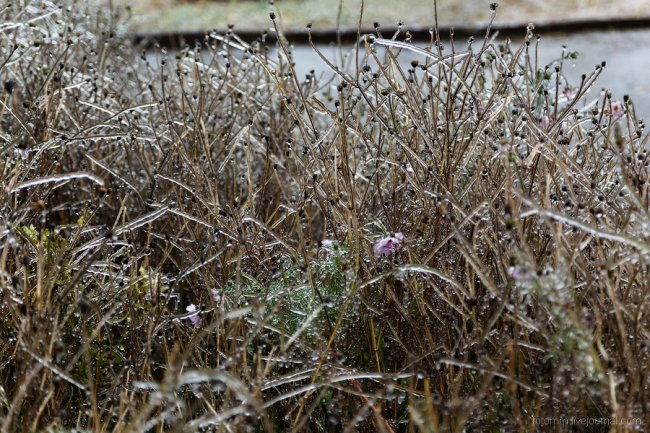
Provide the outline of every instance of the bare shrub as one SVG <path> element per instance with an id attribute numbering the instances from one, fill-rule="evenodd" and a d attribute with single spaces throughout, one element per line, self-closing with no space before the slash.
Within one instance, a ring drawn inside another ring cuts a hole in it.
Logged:
<path id="1" fill-rule="evenodd" d="M 572 86 L 561 73 L 575 55 L 567 51 L 552 65 L 539 65 L 532 25 L 520 46 L 488 35 L 480 41 L 442 43 L 436 36 L 424 47 L 377 34 L 362 37 L 347 67 L 332 64 L 329 77 L 296 77 L 288 42 L 246 44 L 234 34 L 207 34 L 202 45 L 151 57 L 132 45 L 122 30 L 120 14 L 104 15 L 83 2 L 40 2 L 0 6 L 0 77 L 5 87 L 0 102 L 0 243 L 0 372 L 1 431 L 57 431 L 74 428 L 96 431 L 450 431 L 535 430 L 534 418 L 585 417 L 648 420 L 648 351 L 648 137 L 630 99 L 587 95 L 604 64 Z"/>

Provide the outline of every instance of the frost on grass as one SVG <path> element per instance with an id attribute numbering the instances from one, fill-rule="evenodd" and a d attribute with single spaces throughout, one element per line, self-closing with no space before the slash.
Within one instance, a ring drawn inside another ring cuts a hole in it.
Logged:
<path id="1" fill-rule="evenodd" d="M 598 92 L 603 63 L 572 84 L 563 77 L 564 68 L 580 61 L 566 50 L 551 65 L 537 64 L 537 40 L 533 26 L 515 42 L 492 38 L 451 44 L 407 42 L 406 35 L 365 37 L 340 65 L 321 57 L 330 73 L 295 76 L 290 45 L 265 39 L 248 45 L 234 34 L 208 33 L 200 45 L 144 54 L 122 31 L 127 11 L 98 16 L 92 3 L 39 1 L 0 6 L 0 300 L 0 431 L 346 431 L 521 431 L 534 417 L 614 417 L 648 422 L 650 215 L 648 209 L 648 136 L 634 110 L 634 97 Z"/>

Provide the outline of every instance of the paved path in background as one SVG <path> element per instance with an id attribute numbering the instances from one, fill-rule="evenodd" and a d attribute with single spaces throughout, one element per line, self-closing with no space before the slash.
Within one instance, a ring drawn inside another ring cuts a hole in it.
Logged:
<path id="1" fill-rule="evenodd" d="M 549 60 L 553 58 L 553 53 L 558 53 L 563 44 L 567 44 L 569 50 L 578 51 L 579 55 L 574 67 L 567 71 L 572 83 L 579 83 L 581 74 L 587 72 L 601 62 L 606 60 L 607 64 L 591 94 L 605 87 L 613 92 L 613 98 L 622 99 L 623 95 L 629 94 L 635 104 L 637 115 L 647 121 L 650 121 L 650 30 L 637 30 L 635 31 L 586 33 L 551 37 L 542 39 L 543 57 Z"/>
<path id="2" fill-rule="evenodd" d="M 593 32 L 565 35 L 542 36 L 540 43 L 539 60 L 542 65 L 560 57 L 562 45 L 567 45 L 568 51 L 578 51 L 579 57 L 571 65 L 565 64 L 565 72 L 571 84 L 578 85 L 582 74 L 591 72 L 596 65 L 606 60 L 607 65 L 590 93 L 595 98 L 603 87 L 611 90 L 615 99 L 622 99 L 628 93 L 634 102 L 638 117 L 650 121 L 650 30 L 599 32 Z M 297 73 L 301 78 L 311 69 L 321 72 L 329 72 L 328 68 L 309 46 L 297 46 L 294 51 Z M 335 58 L 335 50 L 331 47 L 320 45 L 319 49 L 329 58 Z M 407 63 L 418 56 L 407 52 L 400 57 Z"/>
<path id="3" fill-rule="evenodd" d="M 582 74 L 591 72 L 597 64 L 606 61 L 607 65 L 600 77 L 589 93 L 589 97 L 596 97 L 603 87 L 612 91 L 614 99 L 623 99 L 623 95 L 628 94 L 634 102 L 638 118 L 650 121 L 650 29 L 640 30 L 578 33 L 563 35 L 542 36 L 540 43 L 540 64 L 546 64 L 560 56 L 564 44 L 568 50 L 578 52 L 580 57 L 571 64 L 566 64 L 564 71 L 572 85 L 578 85 Z M 313 68 L 319 75 L 332 73 L 310 46 L 298 45 L 293 49 L 297 75 L 302 78 Z M 322 45 L 318 47 L 324 55 L 330 59 L 337 59 L 337 51 L 333 46 Z M 407 64 L 418 55 L 407 53 L 399 57 Z M 158 54 L 151 50 L 148 55 L 155 65 Z"/>

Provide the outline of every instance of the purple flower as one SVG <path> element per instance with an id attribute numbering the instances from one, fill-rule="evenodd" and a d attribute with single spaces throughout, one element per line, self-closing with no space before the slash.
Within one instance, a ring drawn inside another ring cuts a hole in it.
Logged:
<path id="1" fill-rule="evenodd" d="M 195 313 L 188 316 L 186 317 L 191 320 L 195 327 L 200 327 L 201 325 L 201 319 L 199 316 L 196 305 L 192 304 L 191 304 L 186 307 L 186 312 Z"/>
<path id="2" fill-rule="evenodd" d="M 570 87 L 566 87 L 563 91 L 563 95 L 568 99 L 570 99 L 577 94 L 576 89 Z"/>
<path id="3" fill-rule="evenodd" d="M 398 248 L 405 237 L 401 232 L 397 232 L 392 236 L 380 238 L 374 241 L 373 246 L 373 250 L 375 257 L 387 256 L 393 253 Z"/>
<path id="4" fill-rule="evenodd" d="M 413 168 L 410 163 L 406 165 L 406 172 L 412 177 L 416 176 L 415 175 L 415 172 Z"/>
<path id="5" fill-rule="evenodd" d="M 477 101 L 476 104 L 476 110 L 478 115 L 482 115 L 485 111 L 485 108 L 483 103 L 481 102 L 483 101 Z"/>
<path id="6" fill-rule="evenodd" d="M 221 301 L 221 297 L 217 289 L 211 289 L 211 296 L 214 302 L 218 303 Z"/>
<path id="7" fill-rule="evenodd" d="M 616 117 L 619 117 L 623 116 L 624 112 L 623 104 L 619 101 L 615 101 L 611 102 L 611 107 L 612 115 Z"/>
<path id="8" fill-rule="evenodd" d="M 533 276 L 533 272 L 529 269 L 519 266 L 515 266 L 508 269 L 510 275 L 516 280 L 522 280 L 531 278 Z"/>
<path id="9" fill-rule="evenodd" d="M 539 120 L 540 126 L 545 130 L 547 130 L 549 128 L 550 122 L 549 117 L 545 114 L 541 116 Z"/>

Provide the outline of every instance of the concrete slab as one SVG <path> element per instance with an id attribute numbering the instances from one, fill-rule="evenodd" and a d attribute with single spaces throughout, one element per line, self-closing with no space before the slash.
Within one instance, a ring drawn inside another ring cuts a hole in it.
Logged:
<path id="1" fill-rule="evenodd" d="M 566 64 L 565 72 L 571 84 L 580 84 L 580 78 L 583 73 L 590 73 L 597 64 L 606 61 L 607 65 L 589 94 L 595 98 L 603 88 L 612 91 L 614 99 L 621 99 L 627 93 L 635 104 L 637 115 L 643 119 L 650 119 L 650 29 L 647 30 L 592 32 L 573 34 L 556 34 L 546 37 L 542 36 L 539 53 L 540 64 L 545 64 L 560 57 L 563 45 L 566 45 L 568 50 L 578 52 L 578 58 L 571 64 Z M 294 51 L 297 72 L 301 77 L 312 69 L 320 73 L 326 73 L 330 70 L 309 46 L 295 46 Z M 320 45 L 319 49 L 330 59 L 337 59 L 337 50 L 332 46 Z M 407 54 L 402 57 L 407 64 L 414 57 Z"/>

